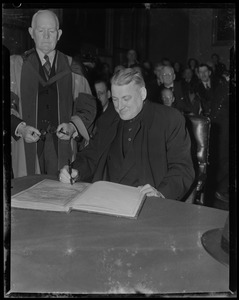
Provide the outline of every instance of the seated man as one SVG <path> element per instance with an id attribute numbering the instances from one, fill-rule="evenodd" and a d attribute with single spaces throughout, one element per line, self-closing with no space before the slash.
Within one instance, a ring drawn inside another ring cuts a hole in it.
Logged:
<path id="1" fill-rule="evenodd" d="M 163 104 L 161 98 L 161 93 L 163 81 L 162 82 L 161 74 L 163 67 L 164 66 L 160 63 L 156 63 L 154 70 L 155 78 L 154 78 L 150 81 L 146 82 L 147 96 L 147 97 L 149 101 L 158 103 Z"/>
<path id="2" fill-rule="evenodd" d="M 99 79 L 94 82 L 94 87 L 97 98 L 100 101 L 101 107 L 102 105 L 101 114 L 103 111 L 104 113 L 107 108 L 111 97 L 111 93 L 107 83 L 104 79 Z"/>
<path id="3" fill-rule="evenodd" d="M 175 81 L 175 73 L 173 67 L 167 65 L 163 67 L 161 73 L 161 78 L 162 82 L 161 91 L 165 88 L 170 89 L 172 90 L 175 100 L 174 106 L 181 111 L 185 110 L 184 109 L 185 101 L 182 89 L 181 82 L 179 81 Z"/>
<path id="4" fill-rule="evenodd" d="M 134 186 L 142 186 L 142 192 L 148 196 L 157 196 L 170 199 L 181 200 L 188 190 L 193 182 L 194 178 L 194 170 L 190 152 L 190 138 L 185 126 L 185 120 L 181 113 L 168 107 L 150 102 L 146 99 L 147 93 L 141 72 L 129 68 L 120 71 L 113 76 L 111 80 L 111 90 L 114 109 L 103 119 L 100 127 L 93 139 L 90 140 L 89 145 L 78 154 L 75 160 L 72 164 L 72 172 L 70 176 L 68 166 L 64 166 L 60 171 L 59 180 L 64 183 L 70 183 L 70 179 L 84 181 L 89 181 L 92 177 L 92 182 L 103 180 Z"/>
<path id="5" fill-rule="evenodd" d="M 92 138 L 95 134 L 98 127 L 103 114 L 108 114 L 109 107 L 109 103 L 112 102 L 111 97 L 111 92 L 109 87 L 105 79 L 97 79 L 94 83 L 94 91 L 96 95 L 98 101 L 97 102 L 97 115 L 95 121 L 93 125 L 93 129 L 92 129 L 90 137 Z"/>
<path id="6" fill-rule="evenodd" d="M 162 90 L 161 95 L 162 100 L 164 105 L 172 107 L 174 107 L 174 104 L 175 98 L 173 94 L 172 90 L 166 88 Z"/>

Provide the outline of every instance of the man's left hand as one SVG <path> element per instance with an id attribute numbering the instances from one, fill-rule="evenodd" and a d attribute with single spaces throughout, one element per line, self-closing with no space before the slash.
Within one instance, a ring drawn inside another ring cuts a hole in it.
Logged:
<path id="1" fill-rule="evenodd" d="M 151 196 L 159 197 L 164 198 L 165 198 L 160 192 L 149 184 L 145 184 L 147 185 L 142 186 L 140 192 L 141 192 L 145 195 L 150 197 Z"/>
<path id="2" fill-rule="evenodd" d="M 64 123 L 60 124 L 57 128 L 56 135 L 57 135 L 59 139 L 66 140 L 70 140 L 71 136 L 74 134 L 75 130 L 74 126 L 70 123 Z"/>

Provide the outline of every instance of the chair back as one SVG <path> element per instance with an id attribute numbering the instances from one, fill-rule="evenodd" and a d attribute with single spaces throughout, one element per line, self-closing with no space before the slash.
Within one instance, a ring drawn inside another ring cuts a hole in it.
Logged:
<path id="1" fill-rule="evenodd" d="M 211 122 L 209 118 L 204 116 L 186 115 L 186 125 L 188 129 L 191 138 L 191 142 L 192 156 L 194 164 L 196 175 L 194 186 L 194 193 L 193 197 L 192 202 L 196 204 L 200 204 L 204 205 L 204 193 L 207 171 L 208 160 L 209 152 L 209 144 L 210 134 Z"/>

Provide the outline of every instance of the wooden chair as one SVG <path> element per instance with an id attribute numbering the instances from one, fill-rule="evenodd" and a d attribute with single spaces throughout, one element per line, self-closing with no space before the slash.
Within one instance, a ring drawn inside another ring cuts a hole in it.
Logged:
<path id="1" fill-rule="evenodd" d="M 191 144 L 192 156 L 195 169 L 195 180 L 191 188 L 187 194 L 184 198 L 186 202 L 196 204 L 205 205 L 205 201 L 204 197 L 205 193 L 205 186 L 207 175 L 207 171 L 209 151 L 209 143 L 211 123 L 210 119 L 208 117 L 191 115 L 185 115 L 186 121 L 186 125 L 188 129 L 191 139 Z"/>

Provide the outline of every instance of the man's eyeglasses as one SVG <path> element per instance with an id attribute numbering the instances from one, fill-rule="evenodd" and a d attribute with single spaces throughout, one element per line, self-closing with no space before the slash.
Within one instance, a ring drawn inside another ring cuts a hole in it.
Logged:
<path id="1" fill-rule="evenodd" d="M 172 76 L 174 74 L 172 73 L 164 73 L 161 75 L 165 77 L 168 76 Z"/>

